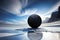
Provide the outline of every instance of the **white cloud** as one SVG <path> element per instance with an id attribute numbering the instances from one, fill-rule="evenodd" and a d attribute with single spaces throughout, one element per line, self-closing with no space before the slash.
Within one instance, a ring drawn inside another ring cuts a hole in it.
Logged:
<path id="1" fill-rule="evenodd" d="M 24 16 L 34 14 L 39 10 L 35 9 L 26 9 L 28 10 L 25 10 L 25 12 L 19 16 Z"/>

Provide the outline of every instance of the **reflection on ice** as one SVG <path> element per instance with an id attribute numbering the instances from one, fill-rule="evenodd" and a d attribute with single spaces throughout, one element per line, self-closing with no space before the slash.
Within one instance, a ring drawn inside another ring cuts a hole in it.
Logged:
<path id="1" fill-rule="evenodd" d="M 56 30 L 58 31 L 48 30 L 43 29 L 45 28 L 40 28 L 38 29 L 24 29 L 23 31 L 27 32 L 27 37 L 31 40 L 60 40 L 60 31 Z M 51 28 L 50 27 L 50 29 L 51 29 Z"/>
<path id="2" fill-rule="evenodd" d="M 34 32 L 28 32 L 28 38 L 31 40 L 41 40 L 43 36 L 43 33 L 39 32 L 40 33 Z"/>
<path id="3" fill-rule="evenodd" d="M 28 37 L 32 40 L 60 40 L 60 33 L 52 33 L 48 32 L 44 32 L 42 33 L 32 33 L 28 34 Z"/>
<path id="4" fill-rule="evenodd" d="M 11 30 L 0 30 L 0 40 L 60 40 L 60 33 L 54 32 L 53 33 L 50 31 L 46 31 L 46 30 L 41 28 L 37 29 L 26 28 L 28 29 L 23 29 Z M 7 34 L 8 32 L 8 36 Z M 1 33 L 2 33 L 2 34 L 1 35 Z"/>

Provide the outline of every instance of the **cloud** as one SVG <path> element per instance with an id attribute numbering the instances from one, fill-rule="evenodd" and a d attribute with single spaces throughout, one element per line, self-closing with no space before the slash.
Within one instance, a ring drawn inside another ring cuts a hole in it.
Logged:
<path id="1" fill-rule="evenodd" d="M 33 14 L 37 13 L 35 12 L 39 10 L 36 9 L 29 9 L 25 10 L 25 12 L 19 16 L 24 16 Z"/>
<path id="2" fill-rule="evenodd" d="M 60 1 L 58 2 L 54 5 L 52 6 L 54 7 L 50 8 L 50 10 L 44 14 L 44 16 L 47 15 L 51 15 L 51 13 L 57 10 L 60 5 Z"/>
<path id="3" fill-rule="evenodd" d="M 23 12 L 21 15 L 20 13 L 17 14 L 16 13 L 12 13 L 12 14 L 16 14 L 16 15 L 14 15 L 14 16 L 16 19 L 13 19 L 13 15 L 12 15 L 12 19 L 9 19 L 13 21 L 2 21 L 0 20 L 1 22 L 0 22 L 0 26 L 1 24 L 7 24 L 8 25 L 8 24 L 16 24 L 16 25 L 21 25 L 21 27 L 26 25 L 27 26 L 28 24 L 27 24 L 27 19 L 28 19 L 28 17 L 33 14 L 37 14 L 37 15 L 41 16 L 42 20 L 45 20 L 46 17 L 50 17 L 50 14 L 58 8 L 58 6 L 60 6 L 60 1 L 56 4 L 48 12 L 45 13 L 39 12 L 39 10 L 37 8 L 32 8 L 32 9 L 26 9 L 25 12 Z M 27 6 L 28 5 L 28 0 L 26 0 L 26 5 L 25 6 Z M 16 17 L 19 16 L 20 18 Z M 25 16 L 26 16 L 26 19 Z M 16 16 L 16 15 L 18 15 Z M 23 19 L 21 20 L 21 19 Z M 23 1 L 24 2 L 24 1 Z M 14 9 L 15 10 L 15 9 Z M 8 11 L 9 12 L 9 11 Z M 48 15 L 49 14 L 49 15 Z M 8 19 L 7 20 L 8 20 Z"/>

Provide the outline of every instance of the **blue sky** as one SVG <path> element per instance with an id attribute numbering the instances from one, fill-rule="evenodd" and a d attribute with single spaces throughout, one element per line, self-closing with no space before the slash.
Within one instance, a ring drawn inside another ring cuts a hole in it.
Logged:
<path id="1" fill-rule="evenodd" d="M 13 12 L 10 12 L 4 9 L 2 10 L 1 8 L 0 11 L 1 9 L 0 16 L 0 21 L 2 21 L 7 22 L 5 21 L 10 22 L 15 24 L 16 23 L 24 22 L 28 20 L 26 19 L 32 14 L 36 14 L 40 15 L 42 19 L 44 19 L 44 15 L 47 13 L 48 15 L 49 11 L 51 15 L 51 12 L 57 10 L 57 8 L 56 7 L 59 6 L 60 1 L 59 3 L 60 0 L 27 0 L 27 5 L 26 3 L 25 7 L 21 8 L 23 9 L 19 11 L 23 11 L 22 12 L 18 14 Z M 2 12 L 3 10 L 3 13 L 1 13 Z M 24 5 L 23 3 L 22 5 Z M 15 8 L 17 8 L 16 6 Z M 56 6 L 56 5 L 57 5 L 58 6 Z"/>

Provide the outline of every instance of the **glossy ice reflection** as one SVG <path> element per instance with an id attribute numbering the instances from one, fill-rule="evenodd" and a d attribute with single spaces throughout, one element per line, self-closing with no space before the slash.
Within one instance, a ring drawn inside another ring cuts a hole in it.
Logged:
<path id="1" fill-rule="evenodd" d="M 28 29 L 23 29 L 11 30 L 0 30 L 0 40 L 60 40 L 60 33 L 54 32 L 53 32 L 47 31 L 49 32 L 44 31 L 40 31 L 40 28 L 39 30 L 31 29 L 26 28 Z M 41 30 L 43 30 L 42 28 Z"/>
<path id="2" fill-rule="evenodd" d="M 42 32 L 39 30 L 34 32 L 29 31 L 31 32 L 28 32 L 28 36 L 30 40 L 60 40 L 60 33 L 54 32 L 52 34 L 51 30 L 50 32 Z"/>

